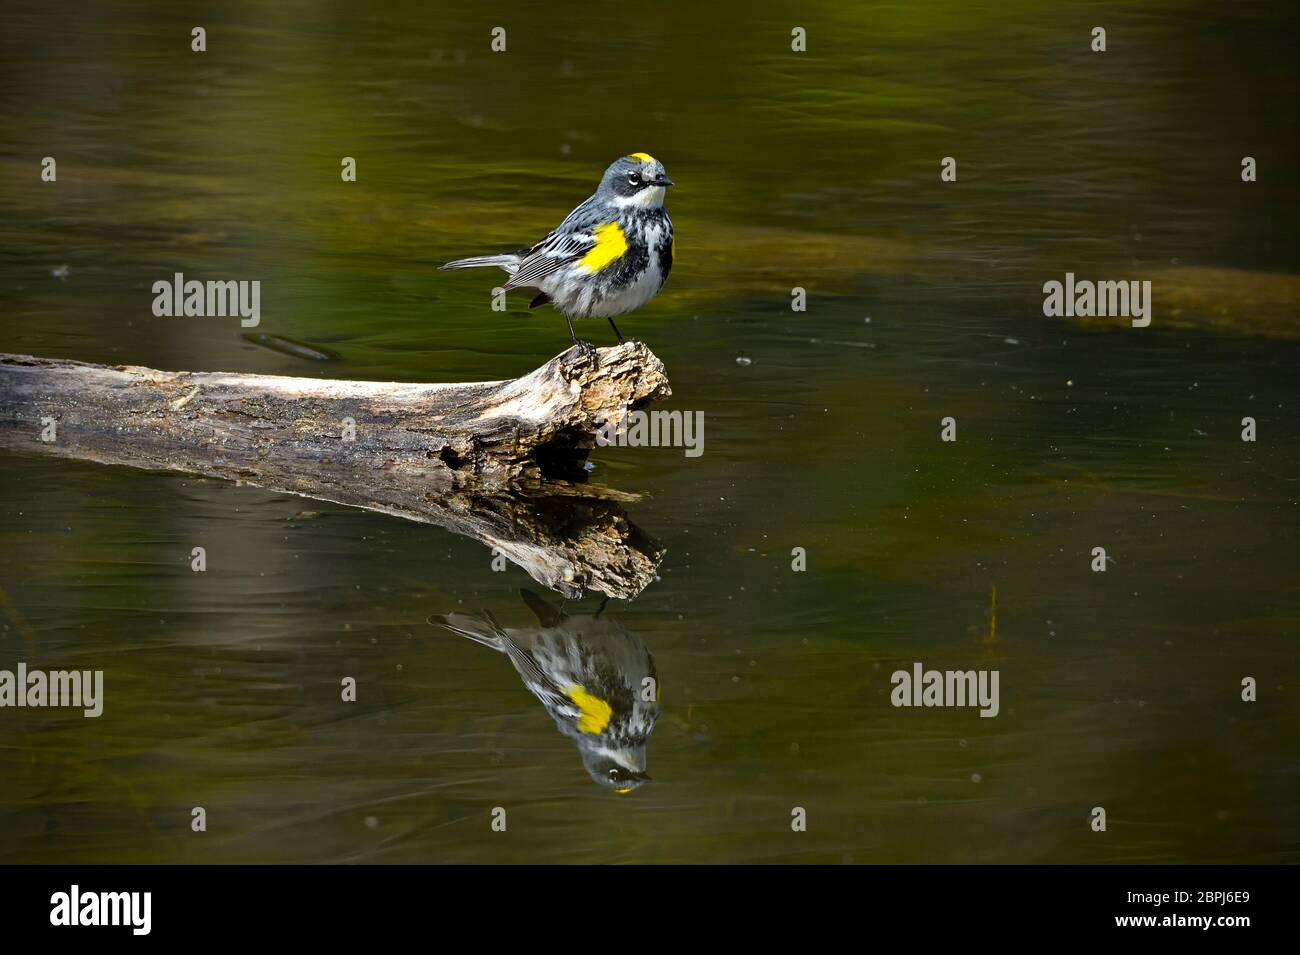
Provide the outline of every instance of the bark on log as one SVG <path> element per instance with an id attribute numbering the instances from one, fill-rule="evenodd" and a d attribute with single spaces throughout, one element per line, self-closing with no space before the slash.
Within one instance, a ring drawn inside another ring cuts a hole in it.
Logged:
<path id="1" fill-rule="evenodd" d="M 618 502 L 636 497 L 585 484 L 584 464 L 597 430 L 627 407 L 635 408 L 671 394 L 661 362 L 640 342 L 598 350 L 598 362 L 574 347 L 520 379 L 466 384 L 413 384 L 330 380 L 224 373 L 168 372 L 133 366 L 109 366 L 0 354 L 0 447 L 153 470 L 169 470 L 240 482 L 440 525 L 495 547 L 545 585 L 576 598 L 588 587 L 616 597 L 634 597 L 651 579 L 664 551 L 629 522 Z M 56 421 L 55 440 L 42 440 L 43 418 Z M 345 418 L 355 422 L 355 440 L 344 440 Z"/>

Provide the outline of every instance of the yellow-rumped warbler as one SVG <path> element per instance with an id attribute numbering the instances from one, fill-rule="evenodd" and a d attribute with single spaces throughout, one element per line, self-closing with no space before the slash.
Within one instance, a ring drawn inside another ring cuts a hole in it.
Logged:
<path id="1" fill-rule="evenodd" d="M 526 686 L 542 703 L 560 730 L 574 741 L 588 774 L 598 783 L 621 794 L 629 793 L 646 781 L 646 743 L 659 717 L 658 686 L 654 662 L 644 643 L 615 620 L 601 615 L 567 615 L 525 589 L 521 594 L 538 619 L 542 629 L 504 629 L 487 613 L 484 618 L 461 613 L 431 615 L 427 620 L 507 655 Z"/>
<path id="2" fill-rule="evenodd" d="M 532 247 L 514 252 L 461 259 L 441 265 L 442 270 L 497 266 L 511 275 L 502 288 L 534 287 L 540 290 L 530 303 L 530 309 L 550 302 L 565 316 L 573 342 L 589 352 L 594 346 L 577 338 L 571 320 L 575 317 L 607 317 L 620 342 L 624 340 L 612 318 L 642 306 L 661 289 L 671 271 L 673 254 L 673 226 L 662 204 L 667 186 L 673 185 L 660 162 L 645 153 L 632 153 L 609 165 L 595 193 L 571 212 L 556 229 Z"/>

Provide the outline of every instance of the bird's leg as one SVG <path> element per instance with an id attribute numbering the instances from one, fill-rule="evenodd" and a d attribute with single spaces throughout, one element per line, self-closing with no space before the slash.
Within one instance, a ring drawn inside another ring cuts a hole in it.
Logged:
<path id="1" fill-rule="evenodd" d="M 590 358 L 594 363 L 598 364 L 598 359 L 595 346 L 591 343 L 580 339 L 577 337 L 571 320 L 568 314 L 564 314 L 570 333 L 572 342 L 581 350 L 584 355 Z"/>
<path id="2" fill-rule="evenodd" d="M 608 320 L 617 337 L 620 344 L 625 342 L 624 336 L 621 333 L 611 316 Z"/>

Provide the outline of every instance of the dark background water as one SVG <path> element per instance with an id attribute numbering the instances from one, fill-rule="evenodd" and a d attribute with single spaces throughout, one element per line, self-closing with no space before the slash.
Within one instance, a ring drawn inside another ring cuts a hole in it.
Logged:
<path id="1" fill-rule="evenodd" d="M 1300 840 L 1297 792 L 1296 362 L 1300 355 L 1294 31 L 1286 3 L 682 4 L 678 6 L 461 4 L 220 4 L 182 13 L 163 3 L 5 4 L 0 28 L 0 351 L 157 367 L 408 381 L 492 380 L 525 373 L 564 347 L 564 322 L 552 312 L 490 311 L 487 273 L 435 273 L 446 258 L 517 247 L 541 235 L 591 190 L 607 162 L 632 150 L 653 152 L 672 174 L 677 266 L 664 292 L 620 325 L 663 358 L 675 393 L 666 406 L 705 412 L 705 455 L 690 460 L 674 449 L 598 449 L 594 479 L 645 496 L 629 513 L 668 548 L 658 579 L 636 600 L 606 610 L 647 643 L 658 665 L 665 714 L 648 747 L 652 782 L 625 799 L 600 790 L 503 658 L 424 623 L 431 612 L 488 608 L 507 625 L 526 625 L 522 570 L 494 573 L 485 547 L 434 528 L 248 487 L 15 454 L 0 456 L 0 666 L 103 668 L 108 701 L 98 721 L 59 711 L 0 710 L 0 859 L 7 861 L 1295 861 Z M 236 320 L 154 318 L 150 285 L 173 274 L 262 281 L 262 330 L 334 349 L 337 363 L 306 362 L 245 343 Z M 1070 271 L 1082 278 L 1153 281 L 1152 327 L 1044 318 L 1041 285 Z M 1001 670 L 1001 714 L 891 708 L 889 675 L 910 665 Z M 358 703 L 337 701 L 343 675 L 360 682 Z M 489 831 L 491 806 L 508 808 L 508 834 Z M 1239 702 L 1241 677 L 1259 680 L 1259 703 Z M 808 53 L 789 52 L 792 26 L 808 28 Z M 190 832 L 190 807 L 207 808 L 209 832 Z M 340 157 L 357 157 L 358 182 L 340 182 Z M 957 157 L 958 182 L 939 182 L 941 157 Z M 939 442 L 939 420 L 958 418 L 958 442 Z M 1114 559 L 1105 575 L 1088 569 L 1097 545 Z M 807 807 L 808 832 L 790 832 L 791 807 Z M 1244 415 L 1259 420 L 1258 443 L 1239 440 Z M 202 24 L 209 51 L 190 52 L 189 28 Z M 1088 50 L 1094 25 L 1107 27 L 1108 52 Z M 193 545 L 208 550 L 207 573 L 189 571 Z M 1087 827 L 1095 805 L 1109 810 L 1106 834 Z M 1245 155 L 1259 160 L 1259 182 L 1240 182 Z M 58 183 L 38 179 L 45 155 L 58 159 Z M 507 27 L 508 52 L 489 51 L 495 25 Z M 790 311 L 792 287 L 808 289 L 808 311 Z M 790 570 L 794 546 L 807 548 L 808 571 Z"/>

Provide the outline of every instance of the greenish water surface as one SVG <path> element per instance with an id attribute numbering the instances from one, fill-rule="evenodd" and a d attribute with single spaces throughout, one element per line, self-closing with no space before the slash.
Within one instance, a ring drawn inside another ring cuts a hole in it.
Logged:
<path id="1" fill-rule="evenodd" d="M 97 721 L 57 710 L 0 710 L 0 862 L 405 862 L 438 861 L 1272 862 L 1297 860 L 1297 361 L 1300 357 L 1295 33 L 1285 3 L 943 3 L 675 4 L 629 18 L 626 5 L 232 3 L 184 14 L 165 4 L 5 5 L 0 29 L 0 350 L 113 364 L 378 380 L 467 381 L 522 375 L 568 344 L 562 318 L 519 297 L 504 315 L 488 308 L 497 273 L 437 273 L 440 261 L 527 245 L 587 195 L 610 160 L 638 149 L 662 159 L 675 182 L 676 268 L 663 293 L 619 325 L 663 359 L 675 394 L 664 407 L 704 412 L 706 449 L 599 448 L 592 480 L 645 496 L 628 515 L 668 548 L 655 583 L 605 610 L 654 654 L 664 714 L 648 745 L 651 782 L 624 798 L 599 788 L 502 656 L 425 623 L 430 613 L 488 610 L 508 626 L 528 626 L 523 570 L 494 571 L 484 546 L 428 526 L 250 487 L 6 452 L 0 458 L 0 666 L 104 669 L 106 704 Z M 154 318 L 150 285 L 174 274 L 262 281 L 262 332 L 311 343 L 340 356 L 316 363 L 249 344 L 234 319 Z M 1150 328 L 1043 317 L 1041 284 L 1070 272 L 1089 279 L 1151 279 L 1155 304 Z M 912 666 L 1000 671 L 1001 713 L 890 707 L 890 673 Z M 40 182 L 41 157 L 57 158 L 58 183 Z M 808 29 L 808 53 L 789 51 L 793 26 Z M 193 25 L 207 26 L 207 53 L 190 52 Z M 1241 157 L 1258 159 L 1259 181 L 1241 183 Z M 358 702 L 339 702 L 339 680 L 358 680 Z M 939 182 L 942 157 L 957 158 L 958 182 Z M 1094 25 L 1108 28 L 1107 53 L 1089 51 Z M 208 572 L 190 572 L 192 546 L 207 548 Z M 191 807 L 206 807 L 208 832 L 190 832 Z M 1258 679 L 1259 702 L 1239 701 L 1244 676 Z M 1105 574 L 1089 570 L 1095 545 L 1113 558 Z M 943 417 L 958 419 L 958 441 L 938 440 Z M 508 832 L 489 829 L 493 806 L 508 809 Z M 357 158 L 357 182 L 340 181 L 341 157 Z M 1109 813 L 1104 835 L 1087 826 L 1094 805 Z M 507 27 L 507 52 L 489 50 L 495 25 Z M 808 831 L 790 832 L 794 806 L 808 810 Z M 608 326 L 592 320 L 581 331 L 608 345 Z M 1242 417 L 1258 420 L 1258 441 L 1240 440 Z M 791 312 L 793 287 L 807 289 L 807 312 Z"/>

